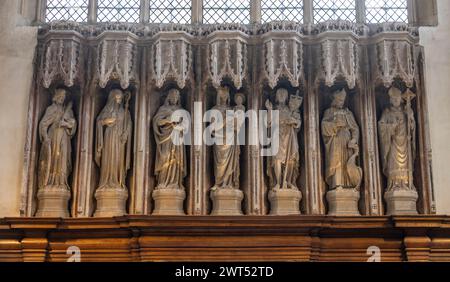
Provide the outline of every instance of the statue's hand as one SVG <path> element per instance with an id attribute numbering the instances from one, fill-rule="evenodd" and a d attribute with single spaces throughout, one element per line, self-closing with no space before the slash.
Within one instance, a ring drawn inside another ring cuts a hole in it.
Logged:
<path id="1" fill-rule="evenodd" d="M 116 122 L 116 118 L 108 118 L 103 120 L 103 124 L 109 126 L 113 126 Z"/>

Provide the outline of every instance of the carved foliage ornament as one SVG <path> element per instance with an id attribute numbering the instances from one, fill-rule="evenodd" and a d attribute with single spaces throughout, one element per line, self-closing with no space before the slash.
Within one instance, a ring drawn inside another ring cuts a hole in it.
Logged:
<path id="1" fill-rule="evenodd" d="M 115 80 L 119 81 L 122 88 L 125 89 L 129 87 L 130 81 L 137 81 L 136 66 L 136 46 L 127 40 L 107 39 L 103 39 L 97 47 L 98 63 L 98 78 L 100 87 L 105 88 L 109 80 Z"/>
<path id="2" fill-rule="evenodd" d="M 413 59 L 413 49 L 411 45 L 408 41 L 392 40 L 384 40 L 377 44 L 377 68 L 376 72 L 377 76 L 377 81 L 381 82 L 386 87 L 390 87 L 395 78 L 399 78 L 403 80 L 409 88 L 413 86 L 414 82 L 415 70 Z"/>
<path id="3" fill-rule="evenodd" d="M 349 39 L 343 40 L 326 40 L 322 42 L 321 67 L 319 78 L 324 79 L 326 85 L 330 87 L 335 83 L 337 79 L 341 78 L 345 80 L 350 88 L 355 88 L 357 80 L 357 75 L 359 71 L 358 56 L 358 48 L 354 41 Z"/>
<path id="4" fill-rule="evenodd" d="M 186 83 L 192 76 L 192 48 L 190 44 L 183 40 L 168 40 L 158 39 L 151 48 L 150 64 L 151 72 L 151 76 L 154 80 L 157 87 L 161 88 L 168 79 L 173 79 L 181 89 L 185 87 Z"/>
<path id="5" fill-rule="evenodd" d="M 209 46 L 209 58 L 208 62 L 210 77 L 214 87 L 218 88 L 225 77 L 230 77 L 237 89 L 241 88 L 247 72 L 247 47 L 246 43 L 238 39 L 220 39 L 212 42 Z"/>
<path id="6" fill-rule="evenodd" d="M 42 83 L 45 88 L 49 88 L 56 79 L 61 79 L 66 87 L 72 87 L 77 79 L 81 79 L 82 77 L 80 67 L 80 54 L 81 50 L 80 43 L 71 39 L 55 39 L 50 41 L 45 45 L 42 64 Z"/>
<path id="7" fill-rule="evenodd" d="M 287 78 L 293 87 L 298 87 L 300 83 L 304 80 L 303 61 L 303 45 L 299 42 L 295 40 L 276 40 L 272 39 L 265 42 L 265 62 L 264 73 L 265 77 L 268 81 L 269 86 L 274 89 L 281 77 Z"/>

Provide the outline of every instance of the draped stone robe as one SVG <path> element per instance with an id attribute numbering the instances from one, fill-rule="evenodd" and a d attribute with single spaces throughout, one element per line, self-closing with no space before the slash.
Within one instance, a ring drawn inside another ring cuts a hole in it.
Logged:
<path id="1" fill-rule="evenodd" d="M 130 167 L 131 157 L 131 144 L 132 124 L 130 112 L 121 105 L 116 104 L 112 98 L 97 118 L 96 149 L 96 162 L 100 168 L 100 180 L 99 189 L 126 189 L 126 175 Z M 110 125 L 104 125 L 104 122 L 112 118 L 116 119 L 114 123 Z"/>
<path id="2" fill-rule="evenodd" d="M 73 112 L 71 102 L 65 109 L 63 105 L 53 104 L 48 107 L 39 125 L 39 132 L 42 145 L 40 153 L 39 166 L 39 189 L 50 186 L 69 189 L 67 181 L 69 175 L 72 169 L 71 148 L 71 138 L 75 135 L 77 124 Z M 46 140 L 46 136 L 49 138 Z"/>
<path id="3" fill-rule="evenodd" d="M 226 131 L 230 129 L 232 125 L 226 123 L 235 123 L 234 119 L 227 120 L 226 115 L 227 110 L 232 110 L 231 107 L 223 105 L 217 105 L 211 109 L 221 112 L 223 123 L 221 127 L 215 129 L 214 136 L 217 140 L 222 140 L 222 145 L 214 144 L 213 148 L 214 162 L 215 187 L 220 188 L 230 188 L 239 189 L 239 181 L 240 169 L 239 165 L 240 147 L 238 144 L 227 144 L 227 140 Z"/>
<path id="4" fill-rule="evenodd" d="M 415 147 L 415 123 L 413 119 L 409 126 L 408 122 L 408 118 L 404 110 L 401 108 L 390 107 L 390 108 L 385 109 L 378 124 L 379 130 L 380 145 L 382 158 L 383 172 L 388 179 L 387 190 L 405 190 L 414 189 L 413 180 L 412 178 Z M 408 134 L 408 126 L 409 130 L 409 137 Z"/>
<path id="5" fill-rule="evenodd" d="M 156 151 L 155 170 L 155 174 L 157 177 L 157 185 L 156 189 L 161 189 L 165 188 L 172 189 L 184 189 L 183 184 L 183 180 L 187 173 L 186 153 L 184 144 L 174 144 L 171 136 L 177 125 L 171 121 L 171 115 L 178 110 L 183 110 L 179 105 L 162 105 L 153 119 L 154 138 L 155 137 L 157 147 Z M 183 136 L 178 135 L 180 139 Z"/>
<path id="6" fill-rule="evenodd" d="M 272 187 L 276 184 L 280 185 L 280 188 L 297 188 L 297 179 L 299 175 L 299 170 L 300 166 L 299 161 L 300 160 L 299 156 L 298 133 L 301 126 L 301 121 L 300 116 L 294 113 L 285 105 L 276 105 L 274 109 L 279 111 L 279 148 L 276 155 L 268 158 L 267 173 L 269 177 L 269 182 Z M 282 183 L 276 183 L 275 178 L 276 180 L 274 169 L 275 162 L 281 163 L 282 169 L 281 173 Z M 285 179 L 285 183 L 283 183 Z"/>
<path id="7" fill-rule="evenodd" d="M 354 149 L 348 147 L 349 142 L 353 139 L 358 140 L 359 138 L 359 129 L 352 112 L 347 108 L 342 108 L 332 107 L 325 111 L 322 123 L 322 134 L 326 152 L 325 153 L 326 165 L 325 178 L 330 190 L 338 187 L 347 188 L 355 188 L 360 180 L 352 176 L 351 171 L 355 166 L 354 162 L 357 154 Z M 339 127 L 337 121 L 340 119 L 345 126 Z"/>

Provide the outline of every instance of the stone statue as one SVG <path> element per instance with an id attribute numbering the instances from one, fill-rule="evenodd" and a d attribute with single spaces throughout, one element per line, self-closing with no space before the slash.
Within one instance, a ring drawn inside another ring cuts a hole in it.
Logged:
<path id="1" fill-rule="evenodd" d="M 173 117 L 174 112 L 182 109 L 180 99 L 180 92 L 176 89 L 171 89 L 168 94 L 163 105 L 159 109 L 153 119 L 153 128 L 156 146 L 155 175 L 157 179 L 157 186 L 152 194 L 155 201 L 155 209 L 153 214 L 163 215 L 171 215 L 184 214 L 183 207 L 183 201 L 185 198 L 185 189 L 183 185 L 183 180 L 187 174 L 187 169 L 185 145 L 181 143 L 174 143 L 173 138 L 183 138 L 184 127 L 181 119 L 177 120 Z"/>
<path id="2" fill-rule="evenodd" d="M 97 203 L 97 209 L 96 216 L 124 215 L 125 211 L 125 202 L 128 196 L 126 185 L 126 176 L 131 164 L 131 147 L 132 125 L 131 115 L 129 109 L 129 105 L 130 93 L 125 94 L 121 89 L 113 89 L 109 94 L 106 106 L 102 110 L 97 119 L 95 161 L 100 168 L 100 175 L 99 186 L 96 193 Z M 110 201 L 112 196 L 115 201 Z M 114 198 L 111 194 L 115 194 Z"/>
<path id="3" fill-rule="evenodd" d="M 237 104 L 235 108 L 230 106 L 230 95 L 228 87 L 220 87 L 217 92 L 217 96 L 216 105 L 211 109 L 220 112 L 222 119 L 222 124 L 217 124 L 212 133 L 216 140 L 221 141 L 221 144 L 213 144 L 214 169 L 215 183 L 211 190 L 211 197 L 213 201 L 213 208 L 212 215 L 242 215 L 241 202 L 243 198 L 243 193 L 239 189 L 240 163 L 239 164 L 240 152 L 240 147 L 238 143 L 230 141 L 228 134 L 232 133 L 235 139 L 240 125 L 237 117 L 238 113 L 233 110 L 246 110 L 242 103 L 244 102 L 244 96 L 239 93 L 234 97 Z M 227 118 L 227 112 L 234 112 L 233 118 Z"/>
<path id="4" fill-rule="evenodd" d="M 270 181 L 272 189 L 298 189 L 296 181 L 299 175 L 299 155 L 298 134 L 302 123 L 299 109 L 302 103 L 302 98 L 292 94 L 287 105 L 288 91 L 285 89 L 278 89 L 276 93 L 276 104 L 274 108 L 269 100 L 267 100 L 266 105 L 267 109 L 279 111 L 279 148 L 277 154 L 268 159 L 267 171 Z"/>
<path id="5" fill-rule="evenodd" d="M 413 181 L 413 174 L 415 154 L 415 129 L 416 131 L 414 115 L 411 105 L 411 101 L 415 95 L 408 90 L 402 97 L 402 91 L 395 87 L 393 87 L 389 90 L 390 106 L 384 110 L 378 125 L 383 172 L 387 179 L 387 184 L 385 197 L 388 202 L 388 214 L 417 214 L 416 206 L 417 194 Z M 407 199 L 407 204 L 401 208 L 399 199 L 395 198 L 403 198 L 403 202 Z M 402 99 L 407 102 L 403 105 Z"/>
<path id="6" fill-rule="evenodd" d="M 357 207 L 359 196 L 359 190 L 362 179 L 362 170 L 356 163 L 359 153 L 359 129 L 353 114 L 349 109 L 344 107 L 347 94 L 345 90 L 340 90 L 333 93 L 333 100 L 330 108 L 325 111 L 322 121 L 322 135 L 325 146 L 325 180 L 328 185 L 330 192 L 326 195 L 330 205 L 330 214 L 359 214 Z"/>
<path id="7" fill-rule="evenodd" d="M 269 116 L 273 110 L 278 111 L 279 119 L 279 147 L 277 152 L 274 156 L 268 157 L 267 164 L 267 172 L 271 189 L 269 196 L 271 203 L 271 214 L 277 215 L 296 214 L 300 214 L 299 204 L 301 197 L 301 193 L 297 185 L 300 167 L 300 160 L 298 138 L 298 133 L 302 125 L 300 110 L 303 100 L 299 95 L 291 95 L 288 102 L 288 90 L 281 88 L 276 91 L 276 103 L 275 108 L 269 100 L 266 101 L 266 107 L 269 111 Z M 275 126 L 273 123 L 269 126 Z"/>
<path id="8" fill-rule="evenodd" d="M 213 149 L 214 161 L 215 167 L 214 165 L 215 184 L 213 189 L 239 189 L 239 172 L 240 168 L 239 165 L 240 147 L 236 144 L 228 144 L 226 133 L 232 128 L 235 132 L 237 128 L 228 122 L 234 122 L 236 121 L 227 119 L 227 111 L 233 111 L 233 109 L 230 105 L 230 96 L 228 88 L 223 87 L 218 90 L 216 107 L 215 105 L 212 109 L 221 112 L 223 123 L 219 127 L 214 130 L 213 134 L 216 140 L 222 140 L 222 145 L 214 144 Z"/>
<path id="9" fill-rule="evenodd" d="M 64 104 L 66 99 L 66 89 L 59 88 L 54 91 L 53 102 L 47 109 L 39 125 L 39 134 L 41 142 L 41 148 L 39 160 L 39 171 L 38 175 L 39 187 L 38 197 L 40 201 L 38 209 L 37 216 L 45 216 L 68 217 L 68 201 L 70 198 L 70 189 L 67 181 L 72 169 L 72 155 L 71 140 L 75 134 L 77 126 L 73 111 L 71 102 Z M 51 192 L 60 194 L 56 197 L 60 200 L 51 202 Z"/>

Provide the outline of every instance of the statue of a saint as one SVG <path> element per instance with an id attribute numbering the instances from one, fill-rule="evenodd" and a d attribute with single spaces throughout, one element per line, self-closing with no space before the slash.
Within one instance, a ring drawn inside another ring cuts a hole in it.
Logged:
<path id="1" fill-rule="evenodd" d="M 53 103 L 47 109 L 39 125 L 39 133 L 42 146 L 41 147 L 39 163 L 39 172 L 38 176 L 39 182 L 39 190 L 48 187 L 64 189 L 70 190 L 67 181 L 72 169 L 71 140 L 75 134 L 77 126 L 72 107 L 71 101 L 65 105 L 66 95 L 66 90 L 61 88 L 57 88 L 53 97 Z"/>
<path id="2" fill-rule="evenodd" d="M 291 95 L 288 103 L 288 90 L 281 88 L 276 91 L 276 103 L 275 108 L 269 100 L 266 101 L 266 108 L 270 111 L 276 110 L 279 114 L 279 148 L 277 154 L 268 158 L 267 171 L 272 189 L 276 190 L 281 189 L 293 189 L 298 190 L 297 183 L 297 179 L 299 175 L 300 160 L 299 156 L 298 133 L 302 125 L 300 110 L 303 100 L 299 95 Z"/>
<path id="3" fill-rule="evenodd" d="M 240 169 L 239 165 L 240 147 L 236 142 L 230 142 L 229 133 L 236 137 L 236 131 L 240 129 L 235 124 L 236 120 L 233 115 L 233 118 L 227 117 L 227 111 L 232 114 L 234 110 L 230 105 L 230 98 L 229 89 L 226 87 L 222 87 L 218 89 L 216 105 L 211 109 L 214 110 L 219 111 L 222 116 L 222 123 L 217 123 L 217 126 L 212 133 L 216 140 L 220 140 L 222 144 L 214 144 L 213 148 L 215 184 L 212 190 L 226 188 L 239 189 L 239 181 Z"/>
<path id="4" fill-rule="evenodd" d="M 109 94 L 107 103 L 97 118 L 96 145 L 95 160 L 100 169 L 100 178 L 98 190 L 119 189 L 126 189 L 126 180 L 127 172 L 130 168 L 131 160 L 131 147 L 132 125 L 131 115 L 128 106 L 130 94 L 125 95 L 123 91 L 119 89 L 113 89 Z"/>
<path id="5" fill-rule="evenodd" d="M 382 116 L 378 124 L 383 171 L 384 174 L 387 178 L 387 191 L 396 190 L 415 190 L 412 177 L 413 173 L 415 154 L 415 123 L 414 114 L 411 108 L 411 99 L 415 96 L 409 90 L 402 96 L 401 90 L 395 87 L 389 89 L 390 103 L 391 105 L 383 111 Z M 404 106 L 401 99 L 405 99 L 406 103 Z"/>
<path id="6" fill-rule="evenodd" d="M 325 111 L 322 121 L 322 135 L 325 146 L 325 154 L 326 164 L 325 179 L 330 190 L 345 188 L 350 188 L 359 189 L 362 181 L 362 169 L 355 163 L 359 154 L 359 129 L 353 114 L 348 108 L 344 107 L 347 94 L 345 90 L 340 90 L 333 93 L 333 100 L 330 108 Z"/>
<path id="7" fill-rule="evenodd" d="M 182 125 L 184 121 L 180 120 L 176 121 L 172 118 L 173 113 L 178 110 L 182 110 L 180 99 L 180 92 L 176 89 L 171 89 L 164 103 L 159 109 L 153 119 L 153 129 L 157 147 L 156 150 L 155 173 L 157 180 L 157 185 L 156 189 L 184 189 L 183 184 L 183 180 L 187 173 L 185 145 L 181 143 L 175 144 L 173 138 L 183 138 L 183 133 L 185 129 Z"/>

